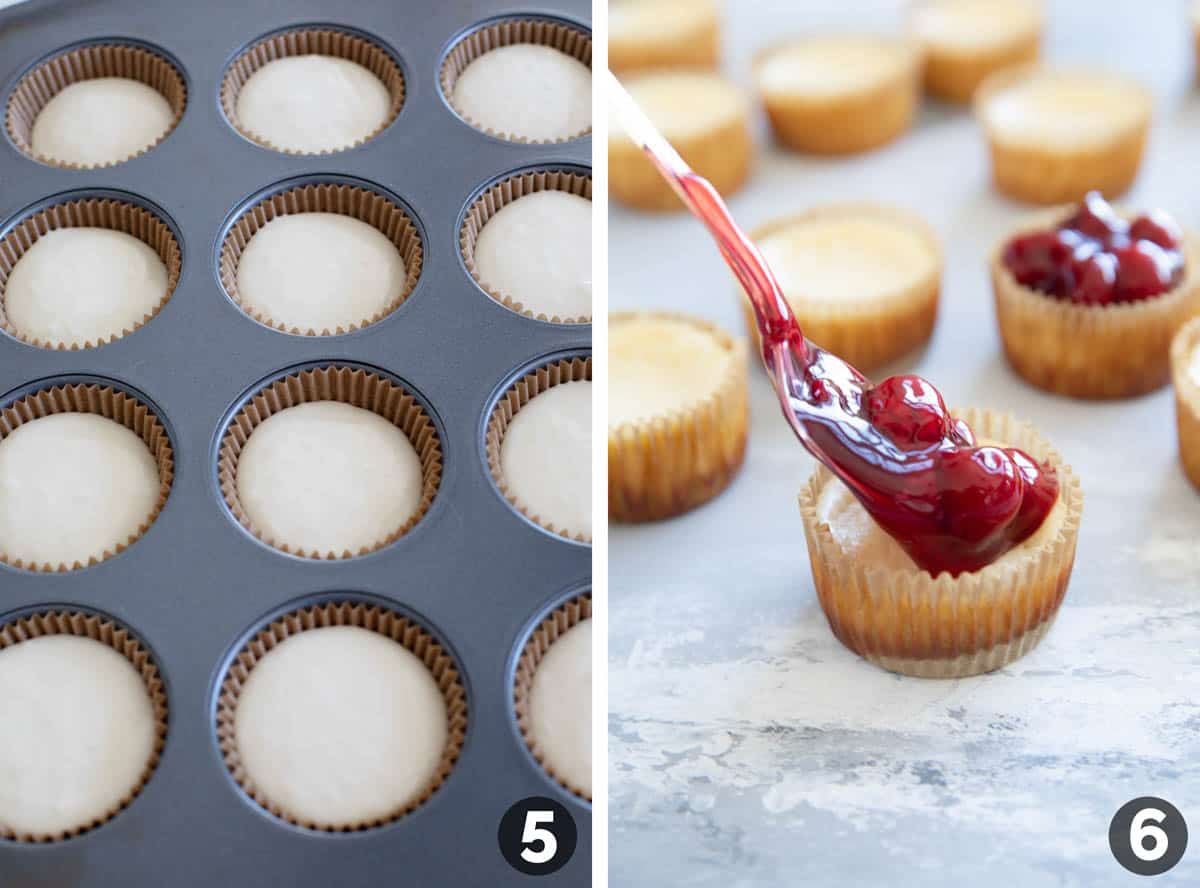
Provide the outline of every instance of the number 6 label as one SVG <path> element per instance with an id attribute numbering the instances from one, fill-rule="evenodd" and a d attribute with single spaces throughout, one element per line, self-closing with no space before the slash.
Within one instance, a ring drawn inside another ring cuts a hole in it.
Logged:
<path id="1" fill-rule="evenodd" d="M 1141 875 L 1159 875 L 1173 868 L 1183 856 L 1187 845 L 1187 827 L 1181 812 L 1171 803 L 1155 797 L 1141 797 L 1128 802 L 1117 811 L 1110 824 L 1109 843 L 1114 857 L 1126 870 Z"/>
<path id="2" fill-rule="evenodd" d="M 513 868 L 527 875 L 546 875 L 561 869 L 573 856 L 578 840 L 577 827 L 569 811 L 560 803 L 546 797 L 531 797 L 519 801 L 506 811 L 500 822 L 498 837 L 501 853 Z"/>

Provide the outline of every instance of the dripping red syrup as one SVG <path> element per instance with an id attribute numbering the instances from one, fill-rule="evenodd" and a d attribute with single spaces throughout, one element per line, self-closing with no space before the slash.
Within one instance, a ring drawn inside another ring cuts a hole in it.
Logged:
<path id="1" fill-rule="evenodd" d="M 1059 486 L 1055 469 L 1015 448 L 978 445 L 969 426 L 951 417 L 939 392 L 925 379 L 912 375 L 892 376 L 875 385 L 842 359 L 806 341 L 777 282 L 755 245 L 739 230 L 714 187 L 679 163 L 675 169 L 651 155 L 652 159 L 718 241 L 722 255 L 734 271 L 751 300 L 760 331 L 763 361 L 775 384 L 786 418 L 805 447 L 847 485 L 875 521 L 904 548 L 916 564 L 934 576 L 945 570 L 953 576 L 985 567 L 1032 535 L 1040 527 L 1058 498 Z"/>

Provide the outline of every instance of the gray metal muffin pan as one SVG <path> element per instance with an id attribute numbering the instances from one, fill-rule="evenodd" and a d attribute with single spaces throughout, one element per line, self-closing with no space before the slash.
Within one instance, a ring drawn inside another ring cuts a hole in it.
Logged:
<path id="1" fill-rule="evenodd" d="M 136 0 L 35 0 L 0 12 L 0 80 L 6 97 L 28 66 L 68 45 L 94 38 L 124 38 L 149 44 L 179 62 L 188 85 L 188 105 L 179 126 L 155 149 L 129 162 L 94 171 L 68 171 L 36 163 L 4 139 L 0 145 L 0 219 L 14 223 L 25 209 L 64 192 L 120 191 L 162 209 L 180 237 L 184 261 L 178 289 L 156 318 L 130 335 L 100 348 L 72 351 L 40 350 L 0 334 L 0 405 L 53 381 L 95 376 L 141 394 L 159 411 L 174 444 L 176 475 L 165 509 L 143 537 L 114 558 L 76 572 L 41 574 L 0 566 L 0 620 L 32 608 L 77 607 L 110 615 L 131 629 L 153 653 L 166 682 L 170 725 L 161 762 L 141 794 L 117 816 L 89 833 L 39 845 L 0 840 L 0 887 L 38 886 L 500 886 L 531 881 L 507 865 L 496 844 L 499 821 L 511 803 L 534 794 L 557 798 L 572 812 L 580 839 L 573 860 L 543 881 L 561 886 L 591 884 L 591 808 L 545 775 L 518 735 L 511 709 L 512 663 L 530 629 L 553 607 L 590 586 L 591 548 L 548 534 L 519 515 L 496 493 L 483 458 L 482 431 L 494 399 L 522 372 L 551 356 L 590 351 L 590 325 L 558 326 L 521 317 L 488 298 L 467 275 L 458 252 L 458 223 L 468 201 L 486 184 L 518 168 L 571 165 L 590 169 L 591 137 L 551 146 L 506 143 L 469 128 L 445 104 L 437 82 L 443 53 L 462 33 L 501 14 L 550 15 L 589 28 L 590 2 L 557 0 L 551 5 L 504 7 L 481 0 L 436 3 L 227 0 L 149 4 Z M 212 703 L 226 662 L 248 634 L 290 604 L 335 597 L 340 592 L 377 597 L 418 618 L 457 658 L 468 693 L 469 727 L 461 756 L 444 785 L 418 810 L 383 828 L 330 835 L 285 824 L 254 804 L 231 779 L 217 750 Z M 399 379 L 428 405 L 442 435 L 444 478 L 430 511 L 411 532 L 389 547 L 364 557 L 328 562 L 291 557 L 257 542 L 230 517 L 216 487 L 214 451 L 225 419 L 250 389 L 292 367 L 342 361 L 370 365 Z M 398 195 L 415 216 L 424 240 L 424 271 L 408 302 L 376 324 L 339 337 L 303 337 L 272 331 L 241 312 L 223 293 L 216 275 L 218 238 L 231 212 L 253 195 L 284 180 L 322 174 L 360 178 Z M 377 138 L 353 150 L 322 156 L 288 156 L 252 144 L 230 127 L 219 109 L 218 89 L 225 67 L 248 43 L 279 28 L 310 24 L 343 26 L 364 32 L 394 51 L 406 78 L 406 101 L 398 119 Z"/>

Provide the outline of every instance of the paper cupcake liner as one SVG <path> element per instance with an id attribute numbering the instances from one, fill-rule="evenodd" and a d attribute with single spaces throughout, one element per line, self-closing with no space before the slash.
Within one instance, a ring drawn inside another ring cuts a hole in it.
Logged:
<path id="1" fill-rule="evenodd" d="M 773 132 L 780 143 L 794 151 L 831 155 L 853 154 L 879 147 L 895 139 L 910 128 L 919 104 L 921 75 L 921 56 L 917 46 L 911 45 L 911 61 L 906 70 L 885 82 L 845 95 L 834 96 L 773 93 L 759 88 Z M 760 52 L 755 58 L 756 71 L 769 55 L 785 47 L 781 45 Z"/>
<path id="2" fill-rule="evenodd" d="M 1200 382 L 1193 377 L 1191 370 L 1192 357 L 1200 347 L 1200 318 L 1194 318 L 1180 329 L 1171 344 L 1170 355 L 1175 392 L 1177 429 L 1180 457 L 1185 473 L 1194 486 L 1200 491 Z"/>
<path id="3" fill-rule="evenodd" d="M 676 137 L 672 141 L 672 145 L 691 168 L 710 182 L 723 197 L 729 197 L 745 185 L 752 173 L 755 150 L 748 105 L 737 118 L 717 127 Z M 609 175 L 609 193 L 620 202 L 636 209 L 659 212 L 681 211 L 685 208 L 673 190 L 637 145 L 622 133 L 611 132 L 608 141 Z"/>
<path id="4" fill-rule="evenodd" d="M 1150 126 L 1151 98 L 1146 94 L 1144 114 L 1136 127 L 1096 144 L 1073 149 L 1006 143 L 1002 134 L 989 127 L 982 109 L 996 92 L 1026 77 L 1037 66 L 1004 69 L 986 78 L 975 92 L 974 103 L 977 117 L 982 123 L 991 155 L 993 183 L 998 191 L 1017 200 L 1031 204 L 1050 205 L 1081 201 L 1091 190 L 1098 190 L 1108 199 L 1119 197 L 1132 186 L 1141 164 Z"/>
<path id="5" fill-rule="evenodd" d="M 264 37 L 237 56 L 224 73 L 219 92 L 219 100 L 226 118 L 232 127 L 245 138 L 262 146 L 284 154 L 312 156 L 334 154 L 354 148 L 375 138 L 394 122 L 405 102 L 406 86 L 402 71 L 393 56 L 381 45 L 364 36 L 334 27 L 305 27 L 285 31 Z M 270 62 L 285 58 L 304 55 L 318 55 L 343 59 L 356 63 L 373 73 L 387 90 L 391 99 L 388 117 L 370 134 L 351 143 L 332 150 L 316 152 L 281 147 L 248 129 L 237 117 L 237 101 L 241 90 L 253 74 Z"/>
<path id="6" fill-rule="evenodd" d="M 466 735 L 468 716 L 466 691 L 457 665 L 449 652 L 413 619 L 381 606 L 354 601 L 333 601 L 299 609 L 271 622 L 242 647 L 225 673 L 218 694 L 215 724 L 219 747 L 225 764 L 233 779 L 252 800 L 276 817 L 305 828 L 330 832 L 351 832 L 369 829 L 396 821 L 424 804 L 443 784 L 459 758 Z M 400 644 L 425 664 L 438 686 L 446 705 L 448 736 L 439 766 L 430 781 L 418 795 L 385 816 L 350 823 L 330 824 L 297 817 L 264 795 L 244 767 L 237 744 L 235 720 L 240 695 L 251 672 L 258 662 L 284 640 L 306 631 L 333 626 L 351 626 L 373 631 Z"/>
<path id="7" fill-rule="evenodd" d="M 224 501 L 233 517 L 258 540 L 283 552 L 305 558 L 331 560 L 361 556 L 388 546 L 410 531 L 426 514 L 439 489 L 443 469 L 441 444 L 435 424 L 420 402 L 399 384 L 362 368 L 328 365 L 291 373 L 268 383 L 254 395 L 232 419 L 223 434 L 217 457 L 218 482 Z M 423 484 L 420 502 L 414 514 L 402 526 L 375 543 L 356 552 L 309 551 L 272 538 L 256 525 L 241 505 L 237 487 L 237 472 L 241 454 L 254 429 L 280 411 L 301 404 L 322 401 L 336 401 L 369 410 L 399 428 L 413 445 L 421 462 Z"/>
<path id="8" fill-rule="evenodd" d="M 36 572 L 62 572 L 79 569 L 99 563 L 125 550 L 146 532 L 158 517 L 170 493 L 174 472 L 174 457 L 170 440 L 161 421 L 151 408 L 131 394 L 96 383 L 69 383 L 48 387 L 22 397 L 0 410 L 0 441 L 25 423 L 51 415 L 63 413 L 85 413 L 99 415 L 121 424 L 142 439 L 157 463 L 160 482 L 159 494 L 153 508 L 134 534 L 104 551 L 100 557 L 91 557 L 86 564 L 77 561 L 71 564 L 29 563 L 0 550 L 0 563 Z"/>
<path id="9" fill-rule="evenodd" d="M 1061 498 L 1065 508 L 1063 523 L 1053 539 L 1035 547 L 1027 544 L 1004 560 L 955 578 L 943 572 L 935 578 L 917 567 L 887 568 L 857 560 L 844 551 L 816 512 L 821 491 L 834 477 L 824 466 L 819 467 L 800 494 L 800 508 L 817 595 L 834 634 L 848 649 L 889 670 L 924 677 L 950 678 L 979 674 L 1001 668 L 1033 649 L 1047 630 L 1063 601 L 1072 569 L 1083 502 L 1079 480 L 1056 452 L 1028 425 L 989 410 L 954 411 L 973 428 L 978 438 L 1000 441 L 1023 450 L 1039 461 L 1048 460 L 1058 471 Z"/>
<path id="10" fill-rule="evenodd" d="M 500 397 L 488 421 L 485 433 L 485 450 L 489 471 L 498 489 L 507 502 L 521 514 L 549 532 L 579 542 L 591 543 L 591 536 L 580 533 L 573 534 L 539 515 L 524 505 L 509 487 L 502 470 L 501 451 L 504 438 L 513 417 L 533 398 L 556 385 L 592 379 L 592 359 L 590 355 L 556 360 L 522 376 Z"/>
<path id="11" fill-rule="evenodd" d="M 843 299 L 803 300 L 785 294 L 806 338 L 867 373 L 922 347 L 931 336 L 937 321 L 943 260 L 938 237 L 920 216 L 902 209 L 874 204 L 841 204 L 818 207 L 801 214 L 773 221 L 754 230 L 750 238 L 757 243 L 777 232 L 814 219 L 846 217 L 876 218 L 892 223 L 921 238 L 936 261 L 934 272 L 912 285 L 885 296 L 871 299 L 847 298 Z M 750 334 L 756 345 L 761 341 L 755 317 L 747 297 L 738 284 L 738 292 Z M 863 261 L 869 261 L 869 255 L 864 251 Z"/>
<path id="12" fill-rule="evenodd" d="M 218 266 L 221 283 L 229 298 L 244 312 L 258 322 L 282 332 L 310 336 L 341 335 L 376 323 L 400 307 L 415 289 L 423 268 L 424 248 L 416 224 L 406 211 L 390 198 L 364 187 L 338 183 L 318 183 L 299 185 L 268 196 L 241 212 L 230 227 L 221 245 Z M 238 266 L 243 253 L 253 236 L 267 224 L 278 217 L 312 212 L 333 213 L 350 217 L 367 224 L 379 231 L 394 245 L 405 265 L 406 279 L 403 289 L 383 310 L 346 327 L 338 326 L 334 331 L 290 326 L 251 308 L 242 302 L 238 286 Z"/>
<path id="13" fill-rule="evenodd" d="M 22 153 L 39 162 L 64 169 L 96 169 L 126 162 L 151 150 L 163 141 L 178 125 L 187 104 L 187 89 L 183 74 L 164 56 L 138 45 L 117 43 L 93 43 L 68 49 L 39 64 L 20 79 L 9 96 L 5 115 L 6 127 L 11 141 Z M 167 130 L 155 141 L 133 154 L 112 162 L 84 165 L 56 160 L 36 153 L 32 146 L 32 131 L 36 118 L 54 96 L 67 87 L 81 81 L 106 77 L 116 77 L 134 80 L 150 86 L 165 98 L 173 113 L 173 119 Z"/>
<path id="14" fill-rule="evenodd" d="M 98 347 L 128 335 L 151 321 L 162 309 L 173 294 L 181 273 L 182 260 L 180 244 L 165 221 L 153 212 L 130 202 L 109 198 L 84 198 L 62 202 L 36 212 L 21 220 L 0 242 L 0 329 L 17 339 L 35 347 L 61 350 Z M 137 238 L 156 252 L 167 269 L 167 285 L 161 301 L 137 323 L 96 342 L 89 340 L 82 345 L 42 339 L 25 334 L 10 322 L 5 312 L 4 297 L 9 277 L 18 262 L 40 237 L 54 230 L 84 227 L 102 228 L 122 232 Z"/>
<path id="15" fill-rule="evenodd" d="M 525 643 L 516 665 L 513 689 L 513 704 L 519 730 L 532 755 L 554 781 L 576 795 L 590 802 L 592 798 L 590 790 L 574 785 L 557 772 L 546 759 L 545 752 L 531 732 L 529 713 L 530 694 L 535 673 L 550 646 L 570 629 L 592 616 L 592 600 L 590 592 L 574 598 L 557 608 L 538 624 Z"/>
<path id="16" fill-rule="evenodd" d="M 67 610 L 44 610 L 0 624 L 0 650 L 39 637 L 57 635 L 70 635 L 89 638 L 109 646 L 127 659 L 140 674 L 153 707 L 156 722 L 154 747 L 139 781 L 116 804 L 103 814 L 65 831 L 38 834 L 17 832 L 0 823 L 0 838 L 26 842 L 53 842 L 79 835 L 108 821 L 124 810 L 143 789 L 157 767 L 165 744 L 168 726 L 168 708 L 164 683 L 158 668 L 146 647 L 126 628 L 105 617 L 90 613 Z"/>
<path id="17" fill-rule="evenodd" d="M 717 69 L 720 61 L 720 27 L 718 10 L 713 0 L 682 0 L 671 5 L 671 12 L 678 17 L 687 17 L 686 28 L 677 20 L 671 30 L 616 34 L 610 24 L 609 37 L 609 69 L 618 73 L 657 68 L 700 68 Z"/>
<path id="18" fill-rule="evenodd" d="M 461 256 L 470 275 L 489 297 L 514 312 L 539 320 L 565 324 L 591 323 L 591 314 L 564 318 L 557 315 L 548 316 L 528 309 L 510 294 L 500 291 L 492 286 L 480 276 L 475 265 L 474 255 L 477 239 L 484 226 L 494 215 L 506 206 L 524 196 L 541 191 L 559 191 L 592 200 L 592 181 L 589 175 L 557 170 L 540 170 L 516 174 L 489 188 L 469 207 L 459 234 Z"/>
<path id="19" fill-rule="evenodd" d="M 1170 376 L 1169 348 L 1172 337 L 1185 322 L 1200 311 L 1200 243 L 1191 234 L 1185 238 L 1185 276 L 1175 288 L 1160 296 L 1135 302 L 1098 306 L 1081 305 L 1059 300 L 1019 284 L 1002 260 L 1004 248 L 1016 235 L 1051 228 L 1072 212 L 1068 206 L 1036 214 L 993 246 L 990 263 L 997 319 L 1006 356 L 1013 369 L 1030 383 L 1045 390 L 1074 397 L 1094 399 L 1134 397 L 1165 386 Z"/>
<path id="20" fill-rule="evenodd" d="M 655 312 L 651 313 L 615 313 L 610 318 L 610 327 L 637 318 L 683 321 L 709 334 L 734 356 L 729 375 L 711 396 L 692 406 L 655 417 L 647 421 L 629 422 L 608 429 L 608 484 L 609 518 L 615 522 L 633 523 L 665 519 L 685 513 L 711 500 L 726 488 L 740 469 L 745 455 L 749 424 L 747 355 L 745 340 L 731 337 L 715 325 L 683 314 Z"/>
<path id="21" fill-rule="evenodd" d="M 471 118 L 453 100 L 454 88 L 458 78 L 473 61 L 493 49 L 516 44 L 535 44 L 555 49 L 579 61 L 590 69 L 592 62 L 592 39 L 590 33 L 582 28 L 550 19 L 514 17 L 501 20 L 472 31 L 457 41 L 446 55 L 441 68 L 439 78 L 443 96 L 448 104 L 461 119 L 474 128 L 496 138 L 512 142 L 528 144 L 556 144 L 580 138 L 591 133 L 591 126 L 568 137 L 549 140 L 534 139 L 490 128 Z"/>

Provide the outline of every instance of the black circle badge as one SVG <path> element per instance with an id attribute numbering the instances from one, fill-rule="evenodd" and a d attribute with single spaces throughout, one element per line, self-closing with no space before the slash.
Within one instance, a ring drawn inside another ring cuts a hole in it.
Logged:
<path id="1" fill-rule="evenodd" d="M 504 857 L 513 868 L 526 875 L 547 875 L 555 872 L 564 866 L 574 854 L 578 838 L 577 827 L 569 811 L 561 803 L 545 797 L 528 797 L 512 805 L 502 817 L 498 832 L 499 847 Z"/>
<path id="2" fill-rule="evenodd" d="M 1186 852 L 1188 833 L 1186 823 L 1180 811 L 1170 803 L 1157 797 L 1140 797 L 1127 802 L 1113 816 L 1109 830 L 1109 844 L 1114 857 L 1127 870 L 1136 874 L 1150 876 L 1163 874 L 1173 868 Z"/>

